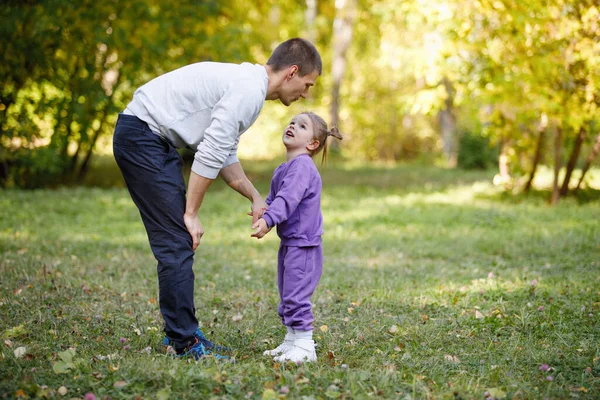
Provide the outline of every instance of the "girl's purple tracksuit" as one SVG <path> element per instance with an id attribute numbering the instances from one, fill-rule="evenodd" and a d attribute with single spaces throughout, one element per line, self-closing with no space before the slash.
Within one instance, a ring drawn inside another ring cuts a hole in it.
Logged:
<path id="1" fill-rule="evenodd" d="M 263 217 L 269 227 L 277 226 L 277 233 L 281 240 L 278 256 L 278 286 L 281 300 L 278 311 L 284 325 L 302 331 L 312 330 L 313 317 L 310 299 L 321 277 L 323 262 L 323 252 L 321 244 L 321 236 L 323 232 L 323 220 L 320 207 L 320 199 L 322 184 L 320 175 L 311 157 L 304 153 L 281 165 L 275 170 L 266 202 L 268 206 Z"/>

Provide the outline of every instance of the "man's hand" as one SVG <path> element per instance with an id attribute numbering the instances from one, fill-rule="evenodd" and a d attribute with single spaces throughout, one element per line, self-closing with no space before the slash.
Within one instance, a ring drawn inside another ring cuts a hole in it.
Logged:
<path id="1" fill-rule="evenodd" d="M 204 234 L 204 230 L 202 225 L 198 217 L 193 215 L 188 214 L 184 214 L 184 222 L 188 231 L 190 234 L 193 241 L 192 249 L 193 248 L 194 252 L 199 245 L 201 238 Z"/>
<path id="2" fill-rule="evenodd" d="M 251 214 L 248 215 L 252 215 L 252 225 L 254 225 L 263 215 L 267 207 L 267 205 L 265 201 L 260 196 L 252 203 L 251 208 Z"/>
<path id="3" fill-rule="evenodd" d="M 268 226 L 266 222 L 263 218 L 259 218 L 252 226 L 252 229 L 255 229 L 254 233 L 251 234 L 251 237 L 257 237 L 255 238 L 260 239 L 263 237 L 272 229 L 268 227 Z"/>
<path id="4" fill-rule="evenodd" d="M 267 205 L 259 193 L 246 176 L 239 162 L 236 162 L 220 170 L 220 175 L 229 186 L 241 194 L 252 202 L 251 211 L 248 215 L 253 216 L 252 223 L 253 224 L 262 216 Z"/>

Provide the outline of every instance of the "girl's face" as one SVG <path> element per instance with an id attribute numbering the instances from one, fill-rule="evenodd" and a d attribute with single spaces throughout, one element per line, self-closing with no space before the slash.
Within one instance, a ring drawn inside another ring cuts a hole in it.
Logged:
<path id="1" fill-rule="evenodd" d="M 310 117 L 305 114 L 299 114 L 293 118 L 289 124 L 285 129 L 283 133 L 283 142 L 288 152 L 292 151 L 300 153 L 306 153 L 308 154 L 318 146 L 318 141 L 313 139 L 313 123 Z"/>

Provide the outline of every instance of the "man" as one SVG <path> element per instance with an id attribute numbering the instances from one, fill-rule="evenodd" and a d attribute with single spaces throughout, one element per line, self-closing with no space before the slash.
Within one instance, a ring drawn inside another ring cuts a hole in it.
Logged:
<path id="1" fill-rule="evenodd" d="M 295 38 L 278 45 L 265 66 L 250 63 L 234 64 L 203 62 L 189 65 L 157 77 L 135 91 L 133 99 L 119 116 L 113 139 L 114 154 L 132 198 L 139 210 L 158 266 L 160 309 L 165 322 L 165 344 L 178 355 L 190 355 L 198 358 L 214 349 L 214 345 L 203 336 L 195 316 L 193 258 L 204 232 L 198 213 L 207 189 L 219 173 L 229 186 L 251 201 L 253 224 L 261 215 L 267 204 L 246 176 L 236 156 L 240 136 L 255 122 L 266 100 L 279 100 L 287 106 L 306 95 L 322 72 L 321 58 L 314 45 L 303 39 Z M 182 170 L 182 160 L 175 148 L 186 147 L 196 152 L 188 184 L 187 199 Z"/>

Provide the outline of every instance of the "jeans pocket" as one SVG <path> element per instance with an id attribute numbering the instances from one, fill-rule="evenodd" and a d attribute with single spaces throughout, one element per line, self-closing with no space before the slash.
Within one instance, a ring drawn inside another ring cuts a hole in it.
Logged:
<path id="1" fill-rule="evenodd" d="M 138 174 L 139 178 L 143 179 L 143 171 L 154 173 L 159 173 L 163 167 L 167 157 L 167 151 L 158 151 L 141 146 L 122 146 L 118 144 L 113 144 L 113 152 L 117 161 L 121 164 L 126 165 L 128 170 L 134 174 Z M 138 173 L 134 172 L 137 170 L 143 170 Z"/>

